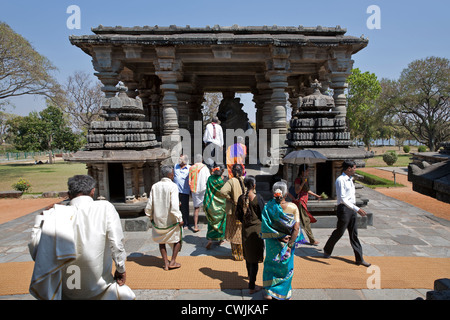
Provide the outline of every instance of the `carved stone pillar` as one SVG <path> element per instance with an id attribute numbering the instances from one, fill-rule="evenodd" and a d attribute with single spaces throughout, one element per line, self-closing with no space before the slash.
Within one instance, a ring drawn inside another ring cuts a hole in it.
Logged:
<path id="1" fill-rule="evenodd" d="M 192 133 L 194 123 L 193 123 L 195 116 L 194 112 L 190 108 L 191 93 L 193 88 L 192 84 L 187 82 L 178 83 L 178 87 L 179 89 L 177 93 L 178 105 L 178 113 L 184 116 L 178 119 L 179 127 L 187 130 Z"/>
<path id="2" fill-rule="evenodd" d="M 335 106 L 334 110 L 339 112 L 338 117 L 346 118 L 346 106 L 347 100 L 344 92 L 347 87 L 346 81 L 351 72 L 354 60 L 351 60 L 351 52 L 343 50 L 334 50 L 331 54 L 331 58 L 328 62 L 328 69 L 331 71 L 330 76 L 331 81 L 330 86 L 334 91 L 334 95 L 333 95 Z"/>
<path id="3" fill-rule="evenodd" d="M 272 111 L 271 116 L 272 128 L 279 129 L 279 134 L 287 134 L 286 117 L 286 106 L 287 102 L 286 93 L 286 89 L 288 85 L 287 78 L 287 74 L 280 72 L 270 72 L 269 75 L 270 83 L 269 85 L 272 90 L 271 100 Z"/>
<path id="4" fill-rule="evenodd" d="M 115 96 L 117 90 L 116 86 L 119 81 L 119 74 L 123 68 L 119 53 L 113 51 L 113 46 L 107 46 L 101 47 L 97 46 L 94 47 L 93 62 L 94 69 L 98 72 L 95 74 L 102 83 L 104 85 L 101 90 L 105 93 L 106 98 L 110 98 Z"/>
<path id="5" fill-rule="evenodd" d="M 302 99 L 300 95 L 297 91 L 292 90 L 290 94 L 289 95 L 289 99 L 288 99 L 291 105 L 292 110 L 291 113 L 291 118 L 295 118 L 293 117 L 298 113 Z"/>
<path id="6" fill-rule="evenodd" d="M 135 176 L 137 181 L 138 197 L 142 197 L 142 196 L 145 192 L 144 170 L 144 164 L 146 163 L 137 163 L 135 169 Z"/>
<path id="7" fill-rule="evenodd" d="M 159 142 L 163 134 L 163 119 L 161 107 L 161 96 L 159 93 L 153 92 L 150 97 L 150 103 L 149 101 L 150 111 L 150 121 L 151 121 L 155 132 L 158 137 Z"/>
<path id="8" fill-rule="evenodd" d="M 170 135 L 179 135 L 178 130 L 179 126 L 178 119 L 178 106 L 177 91 L 179 88 L 177 83 L 180 77 L 180 73 L 178 71 L 180 62 L 175 60 L 175 47 L 161 47 L 156 48 L 157 56 L 157 60 L 155 61 L 156 75 L 160 78 L 161 82 L 160 88 L 162 93 L 163 123 L 163 147 L 171 148 L 171 142 Z"/>
<path id="9" fill-rule="evenodd" d="M 271 99 L 272 91 L 270 87 L 268 82 L 258 82 L 257 85 L 258 93 L 257 99 L 259 99 L 259 107 L 260 111 L 259 120 L 260 118 L 259 128 L 270 129 L 272 126 L 272 110 Z"/>
<path id="10" fill-rule="evenodd" d="M 133 182 L 134 178 L 133 171 L 134 164 L 128 163 L 122 163 L 123 169 L 124 183 L 125 197 L 127 201 L 129 196 L 130 197 L 134 195 L 135 195 L 133 186 Z"/>
<path id="11" fill-rule="evenodd" d="M 288 86 L 287 78 L 290 66 L 289 58 L 290 54 L 290 48 L 284 47 L 272 47 L 271 58 L 266 65 L 268 71 L 266 71 L 266 79 L 270 81 L 269 86 L 272 90 L 271 100 L 272 116 L 271 122 L 272 122 L 271 128 L 278 129 L 281 136 L 283 136 L 287 133 L 286 110 L 287 99 L 286 96 L 286 90 Z M 284 141 L 282 137 L 279 142 Z"/>
<path id="12" fill-rule="evenodd" d="M 152 122 L 151 119 L 151 112 L 150 101 L 151 101 L 150 97 L 152 92 L 150 89 L 140 89 L 138 90 L 139 94 L 138 95 L 139 97 L 142 101 L 145 117 L 144 121 Z M 154 124 L 152 123 L 153 124 L 153 128 L 154 128 Z"/>
<path id="13" fill-rule="evenodd" d="M 253 102 L 255 103 L 256 113 L 256 130 L 258 130 L 264 128 L 263 123 L 263 112 L 264 102 L 260 94 L 256 93 L 253 93 Z"/>
<path id="14" fill-rule="evenodd" d="M 107 164 L 94 164 L 92 165 L 96 172 L 98 193 L 98 197 L 105 198 L 103 199 L 109 200 L 110 195 L 109 192 L 109 182 L 108 175 Z"/>

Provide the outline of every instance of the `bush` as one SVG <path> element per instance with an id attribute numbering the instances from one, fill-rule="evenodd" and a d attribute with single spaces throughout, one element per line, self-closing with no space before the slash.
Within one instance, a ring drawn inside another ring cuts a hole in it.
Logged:
<path id="1" fill-rule="evenodd" d="M 404 145 L 403 148 L 404 153 L 409 153 L 410 151 L 410 146 L 408 145 Z"/>
<path id="2" fill-rule="evenodd" d="M 418 147 L 418 152 L 426 152 L 427 148 L 426 146 L 422 145 Z"/>
<path id="3" fill-rule="evenodd" d="M 12 186 L 14 189 L 15 190 L 24 192 L 31 191 L 31 185 L 27 179 L 21 178 L 18 182 L 12 185 Z"/>
<path id="4" fill-rule="evenodd" d="M 397 161 L 398 157 L 396 152 L 392 150 L 389 150 L 388 152 L 387 150 L 383 156 L 383 160 L 386 164 L 390 166 L 394 164 Z"/>

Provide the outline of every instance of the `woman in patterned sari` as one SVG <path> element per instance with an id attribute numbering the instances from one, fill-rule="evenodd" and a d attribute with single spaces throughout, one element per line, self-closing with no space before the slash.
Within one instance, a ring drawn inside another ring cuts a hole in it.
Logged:
<path id="1" fill-rule="evenodd" d="M 235 213 L 237 202 L 239 197 L 246 192 L 242 176 L 243 168 L 241 164 L 234 164 L 232 169 L 233 173 L 233 178 L 230 179 L 225 183 L 220 192 L 227 200 L 226 201 L 225 209 L 227 216 L 225 236 L 225 239 L 230 242 L 233 260 L 240 261 L 244 260 L 242 242 L 242 224 L 237 218 Z"/>
<path id="2" fill-rule="evenodd" d="M 265 206 L 262 215 L 261 237 L 265 239 L 266 255 L 264 262 L 263 281 L 263 285 L 266 292 L 265 299 L 273 299 L 286 300 L 291 298 L 292 292 L 291 287 L 294 268 L 294 251 L 297 245 L 306 242 L 300 229 L 299 211 L 297 206 L 290 202 L 284 201 L 288 191 L 286 182 L 278 182 L 273 185 L 274 198 L 269 201 Z"/>
<path id="3" fill-rule="evenodd" d="M 311 229 L 311 224 L 317 221 L 312 215 L 309 211 L 307 206 L 309 195 L 315 196 L 319 201 L 322 197 L 316 194 L 310 190 L 308 181 L 309 171 L 309 167 L 306 163 L 300 166 L 298 176 L 294 183 L 295 187 L 296 198 L 292 201 L 298 205 L 300 214 L 300 224 L 309 240 L 310 245 L 316 245 L 320 244 L 315 239 Z"/>
<path id="4" fill-rule="evenodd" d="M 212 169 L 212 174 L 208 179 L 203 204 L 204 211 L 208 222 L 207 238 L 209 241 L 205 248 L 210 249 L 213 241 L 223 241 L 225 237 L 226 217 L 225 207 L 226 199 L 220 195 L 220 191 L 224 184 L 222 177 L 224 166 L 220 165 Z"/>

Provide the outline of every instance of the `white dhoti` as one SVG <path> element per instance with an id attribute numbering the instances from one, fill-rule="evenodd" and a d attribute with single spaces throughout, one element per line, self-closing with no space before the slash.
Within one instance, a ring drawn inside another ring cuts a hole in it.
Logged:
<path id="1" fill-rule="evenodd" d="M 152 220 L 152 235 L 153 241 L 154 241 L 161 244 L 163 243 L 172 244 L 180 242 L 182 239 L 182 229 L 178 223 L 172 226 L 164 228 L 160 228 L 156 226 L 154 222 Z"/>
<path id="2" fill-rule="evenodd" d="M 206 189 L 200 192 L 192 192 L 192 196 L 194 208 L 197 208 L 203 206 L 203 201 L 206 190 Z"/>
<path id="3" fill-rule="evenodd" d="M 162 180 L 154 184 L 150 192 L 148 202 L 145 211 L 146 214 L 152 222 L 152 237 L 155 242 L 160 243 L 174 244 L 180 242 L 182 239 L 182 229 L 179 223 L 182 222 L 182 216 L 179 207 L 180 205 L 178 193 L 178 187 L 168 178 L 162 178 Z"/>

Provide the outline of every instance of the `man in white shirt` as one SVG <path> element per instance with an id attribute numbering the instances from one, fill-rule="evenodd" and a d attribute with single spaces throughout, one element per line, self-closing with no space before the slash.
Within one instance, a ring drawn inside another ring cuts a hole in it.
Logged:
<path id="1" fill-rule="evenodd" d="M 152 223 L 152 237 L 155 242 L 159 243 L 159 247 L 164 263 L 164 270 L 176 269 L 182 266 L 176 262 L 177 255 L 181 248 L 183 218 L 179 206 L 179 195 L 177 185 L 173 182 L 174 172 L 173 167 L 169 166 L 162 166 L 161 171 L 162 180 L 152 186 L 147 204 L 145 210 L 146 215 L 149 216 Z M 166 249 L 166 243 L 172 247 L 172 257 L 169 262 Z"/>
<path id="2" fill-rule="evenodd" d="M 338 220 L 336 229 L 335 229 L 325 245 L 324 250 L 324 257 L 329 258 L 333 250 L 335 245 L 339 240 L 347 229 L 349 233 L 350 241 L 352 247 L 355 255 L 356 264 L 369 267 L 370 263 L 366 262 L 363 258 L 362 247 L 359 241 L 357 229 L 356 214 L 360 214 L 362 216 L 366 216 L 367 213 L 362 209 L 356 206 L 355 187 L 352 178 L 356 170 L 356 165 L 354 161 L 350 160 L 345 160 L 343 163 L 343 174 L 336 179 L 336 181 L 337 211 L 337 216 Z"/>
<path id="3" fill-rule="evenodd" d="M 189 227 L 189 196 L 191 192 L 189 185 L 189 172 L 190 168 L 189 161 L 189 157 L 186 155 L 180 155 L 179 159 L 177 164 L 175 164 L 173 172 L 174 172 L 173 182 L 177 185 L 179 194 L 180 208 L 182 214 L 184 226 L 185 229 Z"/>
<path id="4" fill-rule="evenodd" d="M 81 299 L 120 299 L 124 298 L 135 299 L 135 294 L 125 285 L 126 277 L 125 267 L 126 255 L 123 243 L 124 238 L 119 216 L 113 205 L 105 200 L 93 201 L 96 180 L 87 175 L 76 175 L 68 180 L 68 193 L 71 200 L 68 206 L 58 205 L 38 216 L 32 234 L 32 240 L 29 245 L 31 255 L 35 261 L 35 265 L 30 286 L 30 293 L 38 299 L 66 299 L 70 300 Z M 116 268 L 114 278 L 112 274 L 112 264 L 113 260 Z"/>
<path id="5" fill-rule="evenodd" d="M 212 118 L 211 123 L 207 124 L 203 137 L 203 141 L 205 144 L 204 158 L 206 163 L 210 169 L 216 166 L 217 163 L 223 164 L 223 157 L 222 152 L 218 152 L 223 149 L 224 142 L 223 133 L 222 127 L 220 126 L 218 118 L 216 116 Z"/>

